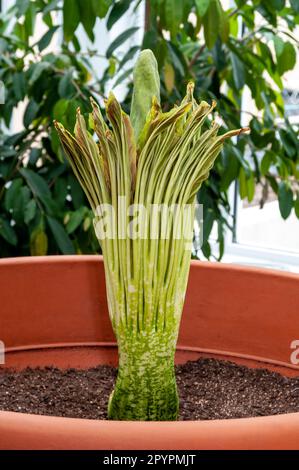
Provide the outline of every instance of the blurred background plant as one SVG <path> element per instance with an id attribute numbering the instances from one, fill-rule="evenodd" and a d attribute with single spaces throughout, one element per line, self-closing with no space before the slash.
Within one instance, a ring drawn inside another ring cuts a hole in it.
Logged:
<path id="1" fill-rule="evenodd" d="M 208 182 L 203 185 L 198 195 L 199 202 L 203 204 L 204 222 L 202 254 L 208 258 L 215 256 L 220 259 L 224 252 L 226 231 L 235 232 L 234 202 L 229 195 L 231 186 L 237 181 L 240 198 L 250 201 L 256 196 L 261 208 L 271 193 L 277 195 L 281 217 L 287 219 L 293 210 L 299 219 L 299 181 L 298 130 L 285 111 L 282 76 L 295 67 L 298 44 L 295 29 L 299 22 L 299 0 L 259 0 L 226 2 L 218 0 L 134 0 L 14 0 L 2 5 L 0 20 L 0 79 L 5 85 L 5 103 L 0 106 L 0 256 L 42 255 L 47 254 L 95 253 L 100 251 L 93 231 L 92 216 L 86 200 L 65 159 L 52 124 L 53 118 L 60 121 L 70 130 L 74 129 L 75 109 L 79 106 L 88 120 L 90 94 L 103 106 L 102 99 L 111 87 L 121 88 L 120 96 L 124 109 L 128 110 L 131 97 L 132 64 L 139 48 L 151 48 L 157 56 L 162 82 L 162 101 L 165 110 L 183 98 L 188 80 L 195 80 L 196 98 L 217 101 L 224 128 L 233 128 L 249 123 L 252 133 L 226 145 Z M 244 92 L 250 95 L 251 109 L 243 108 Z M 218 246 L 216 255 L 211 247 L 212 228 L 215 241 Z M 119 28 L 129 15 L 133 20 L 129 27 Z M 114 28 L 118 33 L 109 41 L 109 31 Z M 14 123 L 16 118 L 19 123 L 17 131 Z"/>

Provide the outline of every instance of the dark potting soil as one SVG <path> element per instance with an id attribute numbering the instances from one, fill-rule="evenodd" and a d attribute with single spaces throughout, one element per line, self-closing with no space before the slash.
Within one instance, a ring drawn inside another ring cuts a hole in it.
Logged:
<path id="1" fill-rule="evenodd" d="M 272 415 L 299 411 L 299 378 L 288 378 L 265 369 L 252 369 L 229 362 L 219 360 L 202 358 L 196 361 L 176 366 L 176 373 L 180 399 L 180 420 L 208 420 Z M 26 369 L 19 372 L 11 370 L 0 370 L 0 409 L 19 412 L 48 415 L 94 419 L 107 419 L 107 405 L 109 396 L 115 381 L 117 370 L 111 367 L 102 365 L 86 370 L 69 369 L 65 371 L 50 367 L 44 368 Z"/>

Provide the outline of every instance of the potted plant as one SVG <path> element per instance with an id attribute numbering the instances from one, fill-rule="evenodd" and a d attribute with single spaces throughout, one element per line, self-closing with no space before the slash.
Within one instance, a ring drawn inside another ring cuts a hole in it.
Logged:
<path id="1" fill-rule="evenodd" d="M 107 117 L 111 128 L 106 124 L 96 103 L 91 99 L 92 108 L 91 125 L 100 140 L 96 144 L 86 128 L 85 120 L 78 109 L 74 137 L 59 122 L 55 124 L 67 156 L 97 218 L 95 226 L 101 243 L 105 266 L 107 294 L 111 322 L 117 339 L 119 352 L 119 367 L 117 381 L 109 402 L 109 418 L 124 420 L 172 420 L 178 417 L 178 400 L 174 370 L 174 357 L 190 264 L 196 194 L 208 174 L 226 139 L 248 129 L 240 129 L 217 136 L 220 125 L 213 121 L 210 127 L 205 127 L 208 116 L 216 105 L 203 102 L 197 103 L 193 97 L 193 84 L 188 84 L 187 95 L 180 105 L 163 114 L 160 103 L 160 81 L 157 63 L 151 50 L 143 50 L 140 55 L 134 68 L 134 87 L 130 118 L 125 114 L 111 92 L 105 104 Z"/>

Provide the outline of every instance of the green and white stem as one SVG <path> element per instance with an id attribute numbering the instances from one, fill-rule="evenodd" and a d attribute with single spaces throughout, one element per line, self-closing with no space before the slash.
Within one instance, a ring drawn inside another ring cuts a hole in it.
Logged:
<path id="1" fill-rule="evenodd" d="M 74 136 L 59 123 L 55 124 L 67 156 L 76 176 L 81 184 L 94 211 L 102 204 L 111 204 L 114 210 L 108 222 L 115 236 L 101 240 L 105 269 L 109 313 L 119 347 L 119 369 L 115 388 L 110 398 L 108 411 L 110 419 L 129 420 L 175 420 L 178 413 L 178 399 L 174 370 L 174 357 L 189 271 L 193 233 L 193 217 L 196 194 L 212 167 L 225 139 L 238 134 L 248 129 L 241 129 L 217 136 L 219 126 L 215 123 L 207 126 L 207 118 L 216 104 L 203 102 L 198 104 L 193 97 L 193 84 L 188 85 L 187 94 L 182 103 L 167 113 L 162 113 L 159 102 L 159 93 L 156 64 L 150 51 L 143 51 L 135 68 L 134 81 L 134 94 L 131 117 L 125 114 L 112 93 L 105 104 L 109 126 L 105 121 L 96 103 L 91 99 L 93 128 L 98 138 L 97 144 L 87 130 L 85 120 L 78 110 Z M 180 208 L 189 203 L 192 215 L 186 220 L 183 211 L 178 211 L 174 217 L 168 217 L 161 211 L 144 221 L 144 237 L 133 238 L 128 233 L 120 234 L 121 227 L 127 227 L 132 219 L 128 210 L 130 204 L 141 205 L 149 211 L 153 204 L 168 207 L 176 203 Z M 184 233 L 184 237 L 175 237 L 179 229 Z M 157 234 L 154 240 L 150 235 L 155 229 Z M 146 76 L 146 88 L 142 84 Z"/>

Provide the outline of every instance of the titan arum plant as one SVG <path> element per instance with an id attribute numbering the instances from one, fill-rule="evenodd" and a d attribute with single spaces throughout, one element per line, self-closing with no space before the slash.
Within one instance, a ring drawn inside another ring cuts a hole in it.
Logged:
<path id="1" fill-rule="evenodd" d="M 202 182 L 208 178 L 209 172 L 226 139 L 242 132 L 247 129 L 234 130 L 218 136 L 219 124 L 206 120 L 215 106 L 215 101 L 210 105 L 206 102 L 197 103 L 193 97 L 193 84 L 189 82 L 186 96 L 180 104 L 164 114 L 160 108 L 160 82 L 156 59 L 150 50 L 144 50 L 140 54 L 134 69 L 134 86 L 130 117 L 125 113 L 112 92 L 105 102 L 107 125 L 97 104 L 91 98 L 92 112 L 89 125 L 97 135 L 97 144 L 87 129 L 85 121 L 78 108 L 74 136 L 59 123 L 55 122 L 63 147 L 75 174 L 83 188 L 94 212 L 96 232 L 100 240 L 104 261 L 109 312 L 119 349 L 119 364 L 117 382 L 109 400 L 108 415 L 110 419 L 125 420 L 175 420 L 178 415 L 178 397 L 174 369 L 174 356 L 189 272 L 193 234 L 195 199 Z"/>

